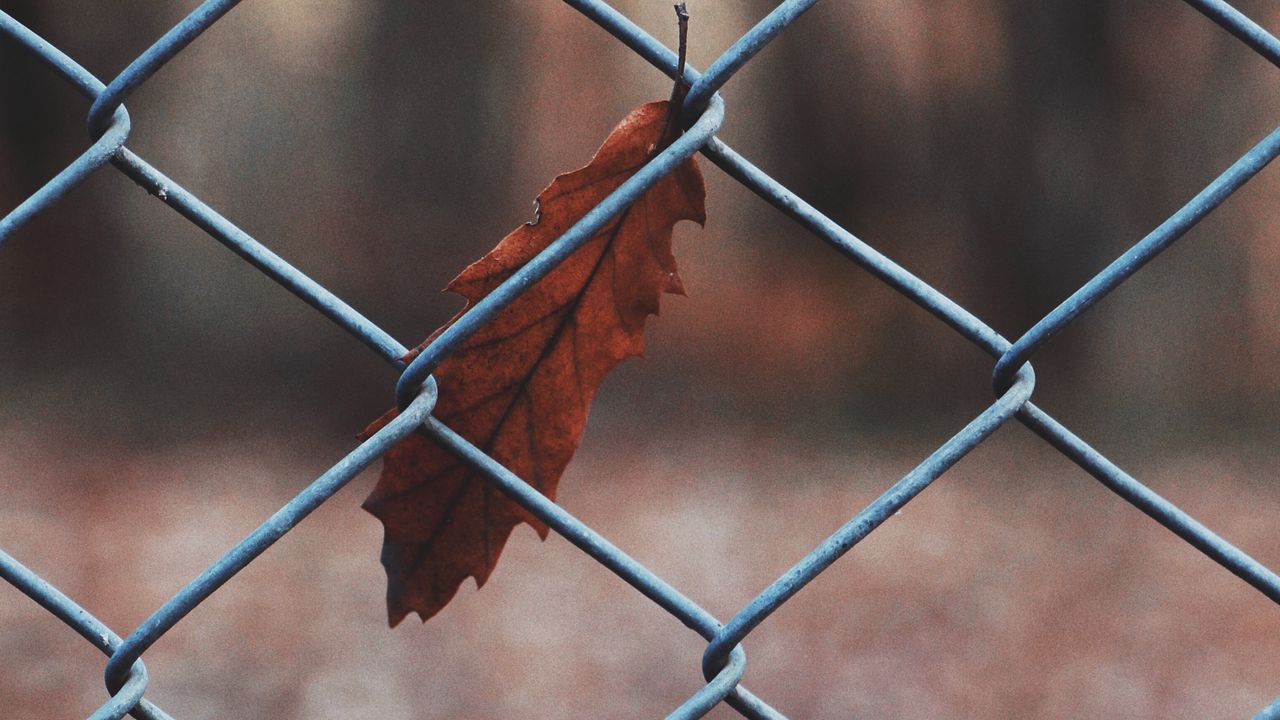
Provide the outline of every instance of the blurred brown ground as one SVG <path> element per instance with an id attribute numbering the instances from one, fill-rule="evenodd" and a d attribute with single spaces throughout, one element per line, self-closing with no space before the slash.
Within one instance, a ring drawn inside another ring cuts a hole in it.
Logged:
<path id="1" fill-rule="evenodd" d="M 819 4 L 731 81 L 722 138 L 822 210 L 1012 338 L 1162 220 L 1275 125 L 1277 71 L 1181 2 L 879 1 Z M 365 349 L 110 169 L 102 171 L 0 251 L 0 545 L 124 633 L 352 446 L 354 433 L 389 405 L 394 373 Z M 129 146 L 409 345 L 417 342 L 459 307 L 436 289 L 531 213 L 530 199 L 557 173 L 581 164 L 626 109 L 667 92 L 664 77 L 560 2 L 321 3 L 245 2 L 150 81 L 128 103 L 135 124 Z M 1272 603 L 1132 509 L 1018 426 L 999 432 L 749 637 L 747 685 L 794 717 L 1248 717 L 1280 692 L 1280 614 Z M 649 330 L 647 358 L 624 365 L 599 394 L 584 445 L 562 485 L 562 504 L 724 619 L 988 404 L 991 360 L 707 165 L 709 227 L 677 229 L 676 249 L 690 297 L 669 299 Z M 701 641 L 564 541 L 519 530 L 482 593 L 468 588 L 432 623 L 385 628 L 377 523 L 357 508 L 374 475 L 367 472 L 204 604 L 147 653 L 154 699 L 181 718 L 660 717 L 698 687 Z M 1267 565 L 1280 567 L 1276 485 L 1280 360 L 1276 170 L 1270 169 L 1037 356 L 1037 401 L 1117 462 Z M 81 717 L 102 701 L 101 656 L 15 591 L 0 587 L 0 700 L 11 717 Z M 86 103 L 10 43 L 0 40 L 0 209 L 12 208 L 83 149 Z M 110 77 L 190 9 L 185 4 L 0 1 L 6 10 L 103 77 Z M 692 62 L 703 68 L 772 4 L 693 2 Z M 634 0 L 616 6 L 665 41 L 674 36 L 668 1 Z M 1236 5 L 1266 26 L 1280 28 L 1280 12 L 1261 0 Z"/>

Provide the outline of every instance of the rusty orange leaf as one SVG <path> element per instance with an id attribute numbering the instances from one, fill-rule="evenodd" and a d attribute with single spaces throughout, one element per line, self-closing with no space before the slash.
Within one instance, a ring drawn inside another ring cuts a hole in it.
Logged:
<path id="1" fill-rule="evenodd" d="M 469 338 L 434 370 L 440 396 L 433 415 L 549 497 L 554 498 L 558 481 L 580 442 L 592 397 L 607 373 L 622 360 L 642 353 L 645 318 L 658 312 L 662 293 L 684 293 L 671 250 L 672 227 L 682 219 L 705 223 L 703 179 L 692 158 L 657 183 L 591 239 Z M 480 477 L 478 473 L 424 436 L 415 433 L 385 455 L 381 477 L 363 506 L 385 524 L 383 561 L 388 577 L 388 613 L 392 627 L 413 611 L 425 621 L 445 607 L 468 576 L 483 586 L 514 526 L 527 521 L 545 539 L 547 528 Z M 540 220 L 517 228 L 483 257 L 469 266 L 446 287 L 474 304 L 502 283 L 641 167 L 669 139 L 668 101 L 646 103 L 630 113 L 612 132 L 587 166 L 558 177 L 538 196 Z M 371 433 L 395 415 L 392 411 L 365 430 Z"/>

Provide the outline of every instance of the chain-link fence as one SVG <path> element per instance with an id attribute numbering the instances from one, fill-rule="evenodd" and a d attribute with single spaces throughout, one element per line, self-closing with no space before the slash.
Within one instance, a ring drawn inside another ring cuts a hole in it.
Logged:
<path id="1" fill-rule="evenodd" d="M 167 718 L 169 714 L 143 697 L 149 679 L 141 656 L 184 617 L 403 437 L 420 427 L 524 508 L 709 642 L 701 662 L 706 684 L 669 715 L 676 718 L 699 717 L 724 702 L 748 718 L 783 717 L 739 682 L 747 664 L 742 642 L 778 608 L 1007 421 L 1016 418 L 1115 493 L 1272 600 L 1280 603 L 1280 578 L 1122 470 L 1031 401 L 1035 378 L 1029 361 L 1039 348 L 1173 243 L 1280 153 L 1280 129 L 1265 137 L 1185 205 L 1013 342 L 828 218 L 738 154 L 715 135 L 727 111 L 716 91 L 817 0 L 792 0 L 781 3 L 701 73 L 688 69 L 685 77 L 692 86 L 685 103 L 686 132 L 569 229 L 534 260 L 462 316 L 407 366 L 399 360 L 407 348 L 321 285 L 310 279 L 129 149 L 130 119 L 123 102 L 161 67 L 238 4 L 238 0 L 207 0 L 105 85 L 41 36 L 0 12 L 4 42 L 17 42 L 93 102 L 88 118 L 92 146 L 0 221 L 0 246 L 35 215 L 49 209 L 96 170 L 110 164 L 401 370 L 395 396 L 404 412 L 309 485 L 123 638 L 32 570 L 0 551 L 0 575 L 109 656 L 104 677 L 110 697 L 91 718 Z M 732 178 L 995 358 L 994 384 L 997 400 L 724 623 L 431 416 L 436 397 L 431 370 L 463 341 L 558 264 L 667 173 L 699 151 Z M 676 73 L 676 55 L 606 3 L 593 0 L 565 1 L 664 73 Z M 1280 41 L 1221 0 L 1185 1 L 1275 65 L 1280 65 Z M 1280 699 L 1256 717 L 1280 718 Z"/>

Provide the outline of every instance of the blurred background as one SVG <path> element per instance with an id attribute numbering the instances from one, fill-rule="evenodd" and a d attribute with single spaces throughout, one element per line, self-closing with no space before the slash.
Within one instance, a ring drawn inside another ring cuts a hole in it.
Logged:
<path id="1" fill-rule="evenodd" d="M 1167 217 L 1273 128 L 1280 113 L 1276 69 L 1188 6 L 1174 1 L 869 0 L 818 4 L 728 83 L 722 139 L 848 229 L 1013 339 Z M 0 544 L 123 634 L 353 446 L 355 433 L 392 404 L 393 368 L 112 169 L 101 171 L 0 250 Z M 579 167 L 631 106 L 669 94 L 668 79 L 561 2 L 386 2 L 255 0 L 235 9 L 132 96 L 130 148 L 408 345 L 415 345 L 461 306 L 438 289 L 532 212 L 531 199 L 558 173 Z M 708 226 L 678 226 L 674 243 L 689 297 L 669 297 L 648 329 L 646 359 L 625 363 L 598 393 L 584 444 L 561 485 L 561 503 L 723 620 L 990 403 L 991 359 L 707 164 Z M 1118 499 L 1023 428 L 1011 423 L 750 635 L 746 685 L 793 717 L 1248 717 L 1280 693 L 1280 611 L 1269 601 Z M 483 593 L 468 586 L 431 623 L 385 627 L 379 524 L 357 507 L 377 475 L 367 471 L 149 650 L 150 698 L 181 718 L 661 717 L 699 687 L 702 641 L 564 541 L 518 529 Z M 1036 402 L 1125 468 L 1268 566 L 1280 568 L 1280 448 L 1279 174 L 1272 167 L 1036 356 Z M 0 213 L 15 206 L 84 150 L 86 101 L 13 42 L 0 37 Z M 83 717 L 102 701 L 100 654 L 13 589 L 0 587 L 0 699 L 13 717 Z M 0 0 L 0 8 L 107 80 L 194 7 L 194 3 Z M 690 62 L 702 68 L 772 8 L 772 2 L 691 0 Z M 614 5 L 665 43 L 676 39 L 668 0 L 618 0 Z M 1274 3 L 1241 0 L 1234 5 L 1266 27 L 1280 28 Z"/>

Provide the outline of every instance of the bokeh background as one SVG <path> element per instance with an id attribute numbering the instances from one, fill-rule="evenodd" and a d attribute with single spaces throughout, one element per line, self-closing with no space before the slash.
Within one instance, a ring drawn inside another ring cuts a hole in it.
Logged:
<path id="1" fill-rule="evenodd" d="M 1013 338 L 1184 203 L 1268 131 L 1280 116 L 1277 70 L 1184 4 L 1170 0 L 873 0 L 819 4 L 748 65 L 723 90 L 729 115 L 719 136 L 840 223 Z M 123 634 L 354 445 L 354 434 L 391 404 L 394 370 L 115 171 L 103 170 L 0 248 L 0 543 Z M 239 6 L 131 97 L 131 148 L 410 346 L 461 306 L 438 289 L 532 212 L 531 199 L 557 173 L 580 166 L 628 108 L 670 92 L 666 78 L 561 2 L 388 2 L 257 0 Z M 561 503 L 723 619 L 990 403 L 990 359 L 707 164 L 709 222 L 677 228 L 676 250 L 689 297 L 669 297 L 647 333 L 647 358 L 620 367 L 597 396 L 585 442 L 562 484 Z M 747 685 L 793 717 L 1247 717 L 1280 693 L 1280 611 L 1014 424 L 1002 429 L 749 637 Z M 357 507 L 376 477 L 367 471 L 149 650 L 152 698 L 180 718 L 660 717 L 698 687 L 702 641 L 565 542 L 519 529 L 483 592 L 467 587 L 429 624 L 386 628 L 377 522 Z M 1132 473 L 1271 567 L 1279 567 L 1280 362 L 1280 174 L 1267 169 L 1188 236 L 1037 354 L 1037 402 Z M 0 40 L 0 211 L 11 209 L 83 150 L 88 103 L 10 41 Z M 11 717 L 82 717 L 102 701 L 101 656 L 16 591 L 0 587 L 0 699 Z M 5 10 L 105 79 L 116 74 L 195 3 L 0 0 Z M 690 61 L 703 68 L 771 8 L 771 2 L 691 0 Z M 615 6 L 669 44 L 676 32 L 667 0 L 618 0 Z M 1280 28 L 1280 11 L 1263 0 L 1235 4 L 1266 27 Z"/>

